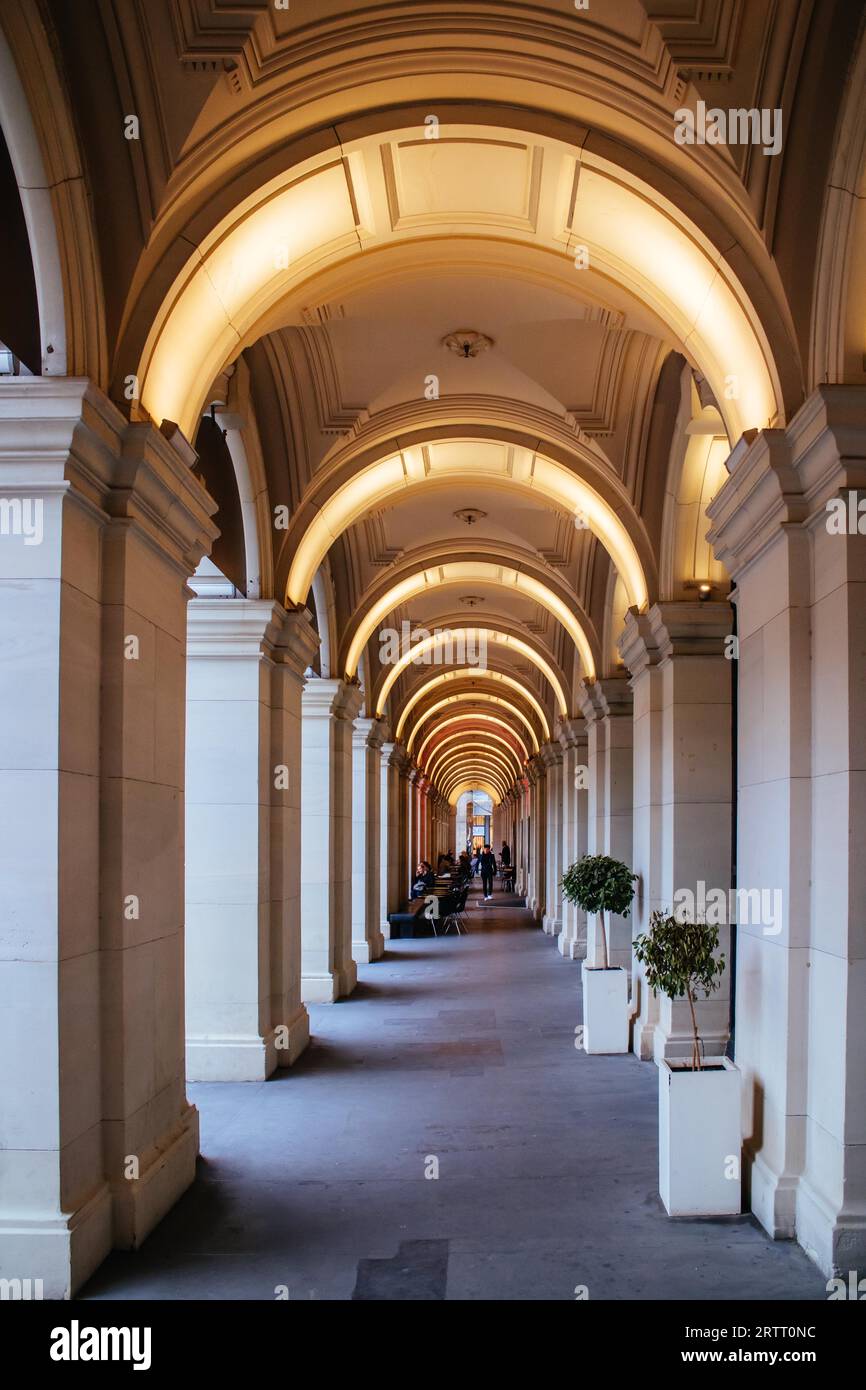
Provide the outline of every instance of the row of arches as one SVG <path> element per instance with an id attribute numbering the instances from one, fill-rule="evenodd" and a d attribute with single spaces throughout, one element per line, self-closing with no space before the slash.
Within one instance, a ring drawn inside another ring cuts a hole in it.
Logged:
<path id="1" fill-rule="evenodd" d="M 28 226 L 43 376 L 0 383 L 3 500 L 43 504 L 47 544 L 37 560 L 21 545 L 3 571 L 15 656 L 4 747 L 11 804 L 22 809 L 8 842 L 50 887 L 35 926 L 11 889 L 13 1004 L 39 1047 L 21 1058 L 13 1194 L 29 1187 L 33 1151 L 45 1165 L 16 1227 L 23 1263 L 49 1244 L 52 1289 L 76 1288 L 112 1244 L 138 1245 L 192 1179 L 199 1138 L 184 1079 L 260 1079 L 295 1062 L 309 1039 L 306 1005 L 351 995 L 359 963 L 379 957 L 417 860 L 457 846 L 454 806 L 468 790 L 491 796 L 498 833 L 514 845 L 519 890 L 566 960 L 595 960 L 595 925 L 561 901 L 561 871 L 585 849 L 625 858 L 641 876 L 640 922 L 690 877 L 731 878 L 731 581 L 745 657 L 737 680 L 738 872 L 783 879 L 790 898 L 780 940 L 744 933 L 738 949 L 738 1053 L 751 1090 L 744 1131 L 753 1167 L 753 1207 L 773 1235 L 798 1235 L 829 1269 L 855 1239 L 857 1115 L 819 1086 L 828 1055 L 803 1060 L 794 1032 L 820 1032 L 824 988 L 857 1002 L 857 890 L 839 902 L 831 826 L 845 838 L 858 753 L 828 730 L 856 726 L 855 557 L 828 553 L 820 525 L 824 498 L 859 478 L 863 345 L 861 212 L 866 120 L 856 81 L 840 82 L 837 118 L 821 136 L 826 171 L 807 296 L 778 246 L 792 220 L 783 178 L 759 190 L 736 152 L 678 146 L 670 135 L 675 105 L 698 92 L 678 74 L 659 27 L 647 17 L 566 22 L 544 5 L 445 6 L 434 35 L 412 16 L 342 17 L 319 36 L 237 35 L 243 101 L 229 111 L 221 87 L 178 101 L 172 129 L 128 152 L 139 207 L 124 241 L 90 171 L 115 165 L 120 133 L 94 131 L 70 61 L 69 37 L 24 0 L 10 0 L 2 19 L 0 117 Z M 439 327 L 385 382 L 363 373 L 359 347 L 341 349 L 335 325 L 404 297 Z M 475 302 L 493 316 L 514 297 L 511 359 L 497 341 L 477 364 L 449 358 L 430 289 L 449 276 L 448 311 L 487 275 Z M 308 401 L 271 377 L 284 432 L 269 429 L 258 345 L 302 328 L 317 335 Z M 620 922 L 611 949 L 631 976 L 633 1049 L 644 1059 L 680 1046 L 681 1019 L 649 995 Z M 574 388 L 542 346 L 560 324 L 605 337 L 595 371 Z M 832 651 L 841 721 L 812 678 Z M 208 51 L 202 10 L 179 25 L 190 52 Z M 410 643 L 395 660 L 381 658 L 379 636 L 408 624 Z M 449 644 L 471 641 L 486 659 L 435 664 Z M 834 1040 L 833 1067 L 849 1076 L 854 1025 Z M 532 328 L 545 361 L 534 376 L 517 340 Z M 831 893 L 844 939 L 827 941 L 821 893 Z M 470 538 L 458 531 L 456 503 L 490 523 Z M 708 1032 L 725 1047 L 731 1017 L 726 994 Z M 70 906 L 73 864 L 85 864 L 88 896 Z M 117 41 L 134 80 L 143 91 L 134 44 Z M 815 708 L 800 723 L 792 709 L 804 688 Z M 773 950 L 785 950 L 781 1001 Z"/>

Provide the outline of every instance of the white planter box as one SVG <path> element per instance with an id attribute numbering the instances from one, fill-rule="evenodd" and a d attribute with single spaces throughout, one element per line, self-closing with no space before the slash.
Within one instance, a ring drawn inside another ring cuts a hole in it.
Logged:
<path id="1" fill-rule="evenodd" d="M 728 1058 L 704 1059 L 721 1070 L 691 1071 L 659 1061 L 659 1189 L 665 1208 L 670 1216 L 739 1214 L 741 1207 L 740 1165 L 741 1161 L 740 1072 Z"/>
<path id="2" fill-rule="evenodd" d="M 587 1053 L 598 1054 L 626 1053 L 628 1049 L 629 1020 L 628 1015 L 628 974 L 622 967 L 602 968 L 590 968 L 584 963 L 582 967 L 584 1032 L 584 1048 Z"/>

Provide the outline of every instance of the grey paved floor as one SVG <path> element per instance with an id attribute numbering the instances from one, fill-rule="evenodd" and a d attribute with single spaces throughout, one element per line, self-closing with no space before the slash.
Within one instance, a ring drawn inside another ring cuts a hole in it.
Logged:
<path id="1" fill-rule="evenodd" d="M 579 965 L 565 962 L 521 908 L 494 905 L 473 910 L 469 936 L 392 942 L 385 960 L 360 970 L 361 984 L 352 1000 L 312 1010 L 315 1043 L 292 1071 L 262 1085 L 192 1085 L 190 1095 L 200 1109 L 203 1153 L 199 1180 L 137 1253 L 114 1253 L 81 1294 L 92 1298 L 273 1299 L 279 1285 L 294 1299 L 574 1299 L 576 1285 L 586 1285 L 591 1299 L 826 1299 L 824 1279 L 794 1243 L 772 1243 L 749 1218 L 671 1222 L 657 1198 L 656 1068 L 631 1057 L 588 1057 L 573 1046 L 579 1017 Z M 439 1179 L 425 1178 L 430 1156 L 438 1160 Z"/>

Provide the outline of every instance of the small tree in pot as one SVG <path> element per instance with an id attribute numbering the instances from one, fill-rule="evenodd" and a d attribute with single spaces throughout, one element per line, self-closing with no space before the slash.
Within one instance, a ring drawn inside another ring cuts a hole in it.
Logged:
<path id="1" fill-rule="evenodd" d="M 634 943 L 635 956 L 645 967 L 647 983 L 654 993 L 662 992 L 672 999 L 686 997 L 689 1003 L 693 1032 L 691 1070 L 702 1070 L 701 1045 L 694 1005 L 697 991 L 702 989 L 706 998 L 719 986 L 725 966 L 725 957 L 714 955 L 719 943 L 718 928 L 703 922 L 684 922 L 659 910 L 652 912 L 649 932 L 638 936 Z"/>
<path id="2" fill-rule="evenodd" d="M 608 912 L 625 917 L 629 914 L 635 891 L 634 884 L 637 877 L 624 863 L 607 856 L 592 856 L 586 855 L 571 865 L 561 879 L 563 894 L 568 901 L 576 903 L 582 910 L 598 914 L 601 928 L 603 959 L 603 968 L 609 968 L 608 948 L 604 914 Z"/>

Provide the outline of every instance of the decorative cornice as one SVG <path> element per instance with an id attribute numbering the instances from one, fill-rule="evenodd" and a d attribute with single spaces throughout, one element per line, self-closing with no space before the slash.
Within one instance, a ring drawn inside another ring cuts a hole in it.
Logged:
<path id="1" fill-rule="evenodd" d="M 541 759 L 545 769 L 562 764 L 563 759 L 563 753 L 561 748 L 557 744 L 550 742 L 541 745 L 538 755 Z"/>
<path id="2" fill-rule="evenodd" d="M 866 386 L 821 385 L 808 398 L 785 430 L 769 428 L 742 440 L 731 453 L 728 463 L 729 477 L 706 510 L 713 525 L 708 537 L 716 557 L 735 579 L 786 529 L 812 524 L 825 513 L 827 501 L 846 488 L 859 489 L 866 487 Z"/>

